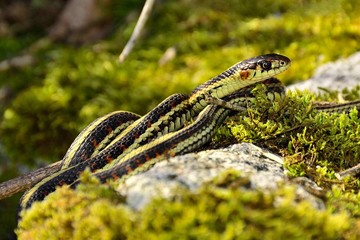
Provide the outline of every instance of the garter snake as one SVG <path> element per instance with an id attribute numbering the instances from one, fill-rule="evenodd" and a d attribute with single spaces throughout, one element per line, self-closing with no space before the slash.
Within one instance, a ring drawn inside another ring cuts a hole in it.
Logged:
<path id="1" fill-rule="evenodd" d="M 33 202 L 42 200 L 58 186 L 68 184 L 74 187 L 79 183 L 78 177 L 87 166 L 101 182 L 105 182 L 109 179 L 124 179 L 129 176 L 146 170 L 157 162 L 172 156 L 184 154 L 198 149 L 210 140 L 215 130 L 233 110 L 231 106 L 240 106 L 237 111 L 246 108 L 246 99 L 250 97 L 253 84 L 259 82 L 263 82 L 267 88 L 268 95 L 280 94 L 284 93 L 284 87 L 278 80 L 271 77 L 289 68 L 290 60 L 284 56 L 273 54 L 268 54 L 240 62 L 212 79 L 196 88 L 190 96 L 182 94 L 174 94 L 166 99 L 145 116 L 141 117 L 133 113 L 121 111 L 114 112 L 97 119 L 81 132 L 70 147 L 63 159 L 62 167 L 60 171 L 42 180 L 22 196 L 19 210 L 30 207 Z M 349 103 L 340 104 L 318 103 L 314 105 L 317 110 L 332 112 L 344 111 L 348 112 L 355 106 L 360 107 L 360 100 Z"/>
<path id="2" fill-rule="evenodd" d="M 240 104 L 243 100 L 245 95 L 249 93 L 249 87 L 255 83 L 264 81 L 286 70 L 290 65 L 290 61 L 287 57 L 275 54 L 267 54 L 239 62 L 222 73 L 194 89 L 189 96 L 182 94 L 175 94 L 167 98 L 151 111 L 143 117 L 127 112 L 115 112 L 96 120 L 80 133 L 64 157 L 61 170 L 45 178 L 25 193 L 20 201 L 20 210 L 31 206 L 33 202 L 42 200 L 58 186 L 67 184 L 75 186 L 79 175 L 88 167 L 103 183 L 108 179 L 119 178 L 145 170 L 157 161 L 167 157 L 181 154 L 195 150 L 208 141 L 215 129 L 232 110 L 209 103 L 208 99 L 217 99 L 227 102 Z"/>

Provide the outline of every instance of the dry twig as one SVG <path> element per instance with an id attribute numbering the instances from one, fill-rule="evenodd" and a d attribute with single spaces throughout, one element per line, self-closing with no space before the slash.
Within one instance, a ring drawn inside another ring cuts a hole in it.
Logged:
<path id="1" fill-rule="evenodd" d="M 335 174 L 336 177 L 340 180 L 347 176 L 355 176 L 359 174 L 360 174 L 360 163 L 358 164 L 357 165 L 353 167 L 343 171 Z"/>
<path id="2" fill-rule="evenodd" d="M 137 23 L 131 36 L 129 40 L 125 46 L 123 50 L 119 56 L 119 63 L 125 62 L 124 61 L 134 47 L 136 41 L 140 35 L 150 14 L 155 1 L 156 0 L 146 0 L 145 4 L 143 8 Z"/>
<path id="3" fill-rule="evenodd" d="M 54 173 L 60 169 L 61 160 L 52 164 L 36 170 L 24 175 L 7 181 L 2 183 L 0 183 L 0 200 L 11 196 L 17 193 L 28 189 L 47 176 L 48 176 Z"/>

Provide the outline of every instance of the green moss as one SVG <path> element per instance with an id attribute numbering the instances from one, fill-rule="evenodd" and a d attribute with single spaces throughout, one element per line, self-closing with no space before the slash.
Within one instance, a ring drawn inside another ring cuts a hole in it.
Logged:
<path id="1" fill-rule="evenodd" d="M 114 191 L 100 184 L 96 179 L 88 177 L 88 172 L 83 175 L 83 180 L 86 179 L 84 184 L 76 191 L 71 190 L 68 186 L 59 188 L 44 201 L 39 203 L 35 203 L 31 209 L 23 213 L 18 232 L 19 239 L 114 239 L 123 239 L 126 234 L 130 231 L 131 221 L 129 218 L 119 218 L 119 216 L 128 216 L 131 211 L 121 205 L 117 205 L 123 200 Z"/>
<path id="2" fill-rule="evenodd" d="M 358 110 L 354 109 L 348 114 L 331 114 L 315 111 L 311 103 L 318 99 L 306 92 L 287 92 L 286 98 L 276 98 L 274 102 L 267 101 L 264 85 L 260 85 L 253 90 L 257 100 L 251 101 L 251 106 L 246 114 L 238 119 L 234 118 L 225 126 L 220 129 L 215 139 L 225 139 L 233 136 L 240 142 L 252 142 L 283 155 L 286 161 L 285 166 L 290 177 L 305 176 L 313 180 L 327 192 L 322 198 L 326 200 L 327 211 L 336 212 L 343 211 L 348 212 L 358 226 L 359 222 L 359 198 L 360 180 L 356 177 L 347 177 L 341 180 L 337 179 L 335 174 L 358 164 L 359 155 L 360 125 Z M 346 99 L 358 98 L 358 93 L 346 90 L 342 95 Z M 334 100 L 334 96 L 339 96 L 339 93 L 330 92 L 326 95 L 319 96 L 323 100 Z"/>
<path id="3" fill-rule="evenodd" d="M 34 204 L 32 208 L 24 213 L 17 232 L 19 239 L 82 239 L 86 238 L 95 239 L 194 239 L 277 239 L 283 238 L 300 239 L 356 239 L 360 234 L 356 227 L 359 222 L 351 219 L 348 214 L 339 208 L 333 211 L 322 211 L 314 209 L 308 202 L 295 200 L 295 193 L 292 187 L 281 187 L 276 191 L 269 193 L 251 190 L 246 190 L 247 180 L 239 172 L 229 169 L 194 193 L 180 188 L 172 199 L 156 198 L 140 212 L 134 212 L 126 208 L 111 190 L 91 180 L 81 186 L 75 191 L 65 187 L 59 189 L 42 202 Z"/>
<path id="4" fill-rule="evenodd" d="M 117 64 L 117 57 L 131 34 L 137 18 L 131 16 L 132 11 L 139 13 L 144 1 L 120 1 L 110 8 L 114 22 L 114 30 L 111 36 L 92 45 L 77 47 L 52 43 L 41 46 L 26 47 L 43 37 L 37 32 L 22 33 L 19 37 L 8 37 L 0 39 L 0 60 L 6 59 L 27 52 L 35 56 L 37 64 L 24 68 L 16 68 L 0 72 L 0 87 L 9 86 L 13 93 L 6 103 L 0 102 L 0 140 L 13 166 L 31 164 L 40 160 L 56 161 L 62 157 L 77 134 L 89 123 L 97 117 L 114 110 L 128 110 L 143 114 L 150 110 L 169 95 L 176 92 L 190 93 L 192 89 L 240 60 L 268 52 L 277 52 L 293 59 L 292 67 L 280 77 L 284 83 L 288 83 L 305 79 L 313 74 L 314 69 L 323 63 L 347 56 L 359 50 L 360 31 L 359 26 L 359 5 L 356 0 L 336 0 L 329 3 L 325 0 L 276 1 L 268 0 L 257 2 L 251 0 L 239 1 L 231 0 L 221 3 L 217 0 L 204 1 L 200 0 L 193 1 L 182 0 L 178 1 L 164 1 L 156 5 L 143 35 L 124 64 Z M 301 97 L 293 93 L 284 104 L 276 103 L 280 109 L 275 111 L 270 120 L 281 124 L 268 124 L 258 120 L 254 112 L 254 123 L 248 117 L 241 126 L 222 128 L 223 135 L 216 138 L 229 141 L 235 136 L 240 141 L 248 141 L 268 147 L 287 156 L 287 168 L 292 176 L 310 176 L 329 190 L 334 182 L 348 190 L 358 190 L 359 180 L 352 178 L 340 181 L 334 179 L 334 173 L 354 165 L 359 152 L 355 149 L 357 138 L 357 120 L 346 117 L 328 117 L 324 114 L 316 115 L 309 106 L 314 97 L 307 95 Z M 160 67 L 158 62 L 168 47 L 175 47 L 177 51 L 176 57 Z M 317 99 L 337 99 L 336 94 L 329 93 Z M 289 108 L 287 114 L 283 111 L 285 103 L 297 107 Z M 330 139 L 322 142 L 321 137 L 331 135 Z M 337 126 L 330 129 L 328 124 L 334 122 Z M 349 94 L 355 98 L 356 90 Z M 247 129 L 255 126 L 254 132 Z M 342 133 L 341 124 L 346 125 Z M 349 131 L 356 130 L 354 136 Z M 354 141 L 345 140 L 348 136 Z M 341 141 L 346 142 L 344 146 L 340 145 Z"/>
<path id="5" fill-rule="evenodd" d="M 331 6 L 325 1 L 299 1 L 295 3 L 288 0 L 275 1 L 266 0 L 259 4 L 250 1 L 244 1 L 240 4 L 233 0 L 220 4 L 216 1 L 200 1 L 187 1 L 165 2 L 155 6 L 154 12 L 146 27 L 147 33 L 138 43 L 126 62 L 121 65 L 116 64 L 119 51 L 129 37 L 135 21 L 124 20 L 131 9 L 141 10 L 142 1 L 134 1 L 117 3 L 110 9 L 117 27 L 110 38 L 99 42 L 92 46 L 84 46 L 79 48 L 49 44 L 31 50 L 37 60 L 36 65 L 29 68 L 0 72 L 0 79 L 10 79 L 1 84 L 10 85 L 14 92 L 13 99 L 8 106 L 4 107 L 0 125 L 1 140 L 11 158 L 19 162 L 27 161 L 32 163 L 35 159 L 60 159 L 76 135 L 85 125 L 97 117 L 114 110 L 130 110 L 140 114 L 144 114 L 169 95 L 176 92 L 188 93 L 197 85 L 214 76 L 236 62 L 255 55 L 274 51 L 289 56 L 293 61 L 292 68 L 282 76 L 285 82 L 308 78 L 317 66 L 325 62 L 349 55 L 358 49 L 360 34 L 359 27 L 358 4 L 353 0 L 332 2 Z M 17 43 L 15 39 L 5 40 L 8 52 L 0 53 L 0 58 L 4 58 L 28 44 L 22 37 Z M 157 65 L 166 48 L 176 46 L 177 54 L 175 59 L 162 66 Z M 49 152 L 49 142 L 54 147 L 55 151 Z M 31 103 L 31 111 L 29 111 L 29 100 L 34 99 Z"/>
<path id="6" fill-rule="evenodd" d="M 252 100 L 251 105 L 246 115 L 237 119 L 233 119 L 228 125 L 218 132 L 224 136 L 217 136 L 218 139 L 223 139 L 233 135 L 238 142 L 252 142 L 279 153 L 285 157 L 288 171 L 291 176 L 309 176 L 322 186 L 330 189 L 333 184 L 345 184 L 346 188 L 351 189 L 359 190 L 359 181 L 355 178 L 350 178 L 346 180 L 337 180 L 334 174 L 358 164 L 358 160 L 360 156 L 360 150 L 358 146 L 360 138 L 360 122 L 357 109 L 352 110 L 349 114 L 332 114 L 324 112 L 317 112 L 312 106 L 312 102 L 316 100 L 314 96 L 304 92 L 287 92 L 285 99 L 277 96 L 274 101 L 269 102 L 261 84 L 252 91 L 256 94 L 256 99 Z"/>
<path id="7" fill-rule="evenodd" d="M 358 110 L 354 109 L 348 114 L 331 114 L 315 111 L 312 106 L 312 102 L 316 100 L 335 100 L 340 96 L 348 100 L 359 99 L 357 89 L 343 91 L 341 95 L 337 92 L 332 92 L 316 97 L 305 92 L 288 92 L 284 99 L 278 98 L 273 102 L 269 102 L 264 92 L 264 86 L 260 85 L 252 91 L 257 95 L 246 115 L 231 121 L 219 130 L 215 139 L 228 139 L 234 137 L 240 142 L 251 142 L 264 147 L 280 154 L 285 158 L 285 166 L 290 177 L 296 177 L 305 176 L 313 180 L 325 190 L 326 194 L 321 196 L 325 200 L 327 210 L 331 212 L 347 211 L 358 227 L 359 223 L 359 196 L 360 182 L 358 177 L 347 177 L 341 180 L 337 179 L 335 174 L 358 164 L 360 151 L 359 146 L 360 134 L 359 130 L 360 122 Z"/>
<path id="8" fill-rule="evenodd" d="M 355 220 L 356 218 L 359 225 L 360 223 L 360 204 L 359 206 L 360 198 L 360 194 L 359 192 L 351 191 L 344 193 L 343 189 L 339 188 L 340 187 L 333 186 L 331 190 L 331 191 L 328 192 L 327 200 L 328 198 L 327 205 L 328 209 L 331 211 L 336 212 L 340 210 L 346 210 Z"/>

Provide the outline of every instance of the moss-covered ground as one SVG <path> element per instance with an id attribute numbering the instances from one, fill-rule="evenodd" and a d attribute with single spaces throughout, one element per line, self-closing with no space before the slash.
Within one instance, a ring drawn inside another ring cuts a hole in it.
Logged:
<path id="1" fill-rule="evenodd" d="M 44 162 L 53 162 L 60 159 L 79 131 L 95 118 L 114 110 L 122 109 L 144 114 L 169 95 L 176 92 L 189 93 L 193 88 L 242 59 L 269 52 L 276 52 L 287 56 L 293 60 L 292 67 L 280 77 L 285 84 L 309 78 L 317 66 L 340 57 L 345 57 L 359 50 L 360 32 L 360 8 L 356 0 L 337 0 L 330 2 L 323 0 L 240 1 L 181 1 L 158 2 L 142 37 L 129 57 L 122 65 L 117 64 L 117 57 L 130 35 L 135 23 L 128 15 L 132 11 L 139 13 L 142 7 L 142 1 L 121 1 L 113 6 L 110 12 L 114 21 L 114 29 L 111 36 L 94 44 L 85 45 L 81 47 L 49 42 L 43 39 L 44 33 L 36 29 L 30 32 L 20 32 L 0 38 L 0 59 L 3 60 L 27 52 L 36 58 L 36 64 L 25 68 L 14 68 L 0 72 L 0 88 L 7 87 L 12 91 L 9 99 L 0 103 L 0 151 L 4 151 L 10 160 L 1 159 L 1 181 L 19 175 L 20 166 L 35 167 Z M 301 238 L 300 233 L 309 233 L 309 238 L 327 237 L 337 239 L 341 236 L 351 239 L 359 228 L 359 180 L 355 178 L 335 179 L 335 173 L 358 164 L 359 149 L 359 121 L 355 111 L 348 115 L 329 115 L 314 112 L 310 106 L 315 97 L 302 93 L 290 93 L 287 100 L 270 107 L 271 111 L 263 108 L 266 104 L 259 94 L 259 105 L 249 112 L 249 117 L 234 121 L 220 129 L 217 139 L 234 138 L 238 141 L 249 141 L 270 148 L 286 157 L 288 173 L 293 176 L 309 176 L 328 191 L 327 200 L 328 210 L 324 212 L 313 210 L 304 203 L 300 204 L 298 209 L 285 205 L 272 210 L 273 196 L 263 196 L 257 192 L 245 193 L 237 189 L 222 189 L 223 195 L 209 187 L 194 193 L 184 193 L 184 197 L 164 204 L 169 215 L 156 226 L 149 225 L 154 214 L 158 199 L 142 213 L 128 214 L 118 201 L 102 196 L 96 197 L 65 189 L 56 194 L 72 196 L 70 201 L 89 201 L 89 208 L 75 209 L 72 216 L 82 216 L 98 209 L 91 204 L 110 205 L 101 212 L 92 214 L 101 228 L 108 229 L 107 236 L 114 234 L 111 230 L 120 226 L 121 231 L 117 237 L 125 235 L 134 238 L 143 234 L 165 236 L 170 232 L 184 232 L 190 238 L 196 234 L 205 234 L 210 227 L 222 223 L 229 222 L 228 226 L 219 226 L 210 237 L 216 237 L 225 229 L 229 237 L 242 233 L 250 238 L 257 232 L 272 229 L 269 234 Z M 14 228 L 16 203 L 12 198 L 11 202 L 1 203 L 2 210 L 0 224 L 5 232 Z M 300 228 L 304 231 L 281 232 L 277 221 L 270 221 L 275 214 L 282 221 L 304 223 Z M 225 204 L 230 204 L 227 210 L 229 215 L 209 220 L 209 225 L 201 224 L 208 217 L 207 212 L 219 212 Z M 231 203 L 232 197 L 240 203 L 238 207 L 254 210 L 234 220 L 233 215 L 236 208 Z M 159 66 L 159 60 L 170 46 L 176 48 L 176 57 Z M 350 99 L 357 98 L 358 89 L 344 95 Z M 109 218 L 119 215 L 129 216 L 116 223 Z M 24 226 L 30 231 L 21 234 L 32 234 L 30 222 L 24 219 Z M 335 100 L 335 94 L 319 97 L 326 100 Z M 280 190 L 291 200 L 291 191 Z M 187 206 L 190 211 L 181 213 L 181 205 Z M 202 209 L 208 198 L 210 209 Z M 204 212 L 204 216 L 192 216 L 200 210 Z M 178 222 L 187 218 L 193 223 Z M 204 225 L 191 231 L 186 228 Z M 66 226 L 72 229 L 73 225 L 65 221 Z M 41 204 L 55 204 L 49 200 Z M 78 225 L 79 232 L 86 227 Z M 263 198 L 264 205 L 256 200 Z M 184 217 L 177 217 L 182 214 L 190 214 Z M 260 214 L 263 208 L 266 216 Z M 44 217 L 38 214 L 39 221 Z M 68 204 L 65 197 L 64 206 Z M 247 201 L 253 198 L 254 203 Z"/>
<path id="2" fill-rule="evenodd" d="M 267 148 L 284 156 L 289 177 L 305 176 L 315 181 L 324 191 L 309 190 L 326 203 L 326 210 L 315 210 L 308 201 L 296 199 L 293 188 L 285 184 L 276 191 L 268 193 L 240 188 L 249 181 L 238 172 L 231 170 L 227 171 L 195 192 L 180 189 L 172 199 L 155 199 L 144 209 L 138 212 L 129 210 L 112 188 L 103 186 L 87 175 L 83 176 L 85 184 L 79 187 L 76 191 L 63 187 L 40 203 L 35 203 L 33 207 L 24 214 L 19 226 L 18 234 L 21 239 L 47 239 L 52 238 L 57 239 L 72 238 L 79 239 L 91 237 L 95 239 L 224 239 L 279 239 L 284 238 L 315 239 L 355 239 L 360 237 L 359 225 L 360 221 L 360 181 L 358 177 L 348 177 L 338 180 L 335 173 L 358 164 L 360 133 L 360 121 L 357 109 L 351 110 L 349 114 L 330 114 L 315 110 L 312 103 L 317 99 L 308 93 L 288 92 L 284 99 L 278 94 L 271 103 L 265 92 L 265 86 L 259 84 L 253 91 L 256 97 L 249 102 L 250 107 L 244 115 L 232 117 L 224 126 L 219 129 L 214 141 L 222 143 L 233 140 L 244 142 L 251 142 Z M 355 91 L 347 96 L 358 97 Z"/>
<path id="3" fill-rule="evenodd" d="M 316 210 L 310 203 L 303 200 L 296 199 L 294 188 L 285 185 L 273 192 L 269 193 L 241 188 L 248 183 L 248 179 L 235 170 L 227 170 L 221 175 L 194 193 L 180 188 L 171 199 L 155 199 L 141 211 L 135 212 L 128 208 L 122 203 L 123 199 L 115 194 L 114 190 L 106 187 L 89 178 L 75 191 L 63 186 L 48 197 L 45 201 L 37 203 L 24 215 L 17 231 L 19 239 L 158 239 L 358 239 L 360 235 L 359 226 L 360 220 L 353 215 L 359 214 L 359 207 L 360 195 L 344 195 L 339 189 L 335 188 L 329 191 L 329 202 L 326 210 Z"/>

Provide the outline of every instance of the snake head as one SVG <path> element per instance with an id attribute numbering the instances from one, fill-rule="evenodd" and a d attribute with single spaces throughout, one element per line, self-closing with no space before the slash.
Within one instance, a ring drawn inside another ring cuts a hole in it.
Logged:
<path id="1" fill-rule="evenodd" d="M 284 56 L 277 54 L 271 53 L 244 60 L 234 65 L 217 76 L 208 81 L 194 89 L 192 93 L 193 96 L 204 94 L 206 92 L 212 96 L 217 98 L 221 98 L 228 95 L 240 90 L 245 87 L 253 84 L 259 82 L 263 81 L 276 75 L 284 71 L 289 68 L 291 61 L 290 59 Z"/>
<path id="2" fill-rule="evenodd" d="M 270 54 L 262 55 L 252 58 L 243 61 L 239 63 L 238 67 L 240 68 L 240 75 L 242 79 L 247 80 L 255 80 L 260 78 L 263 79 L 272 77 L 288 69 L 291 63 L 290 59 L 282 55 L 272 53 Z"/>

